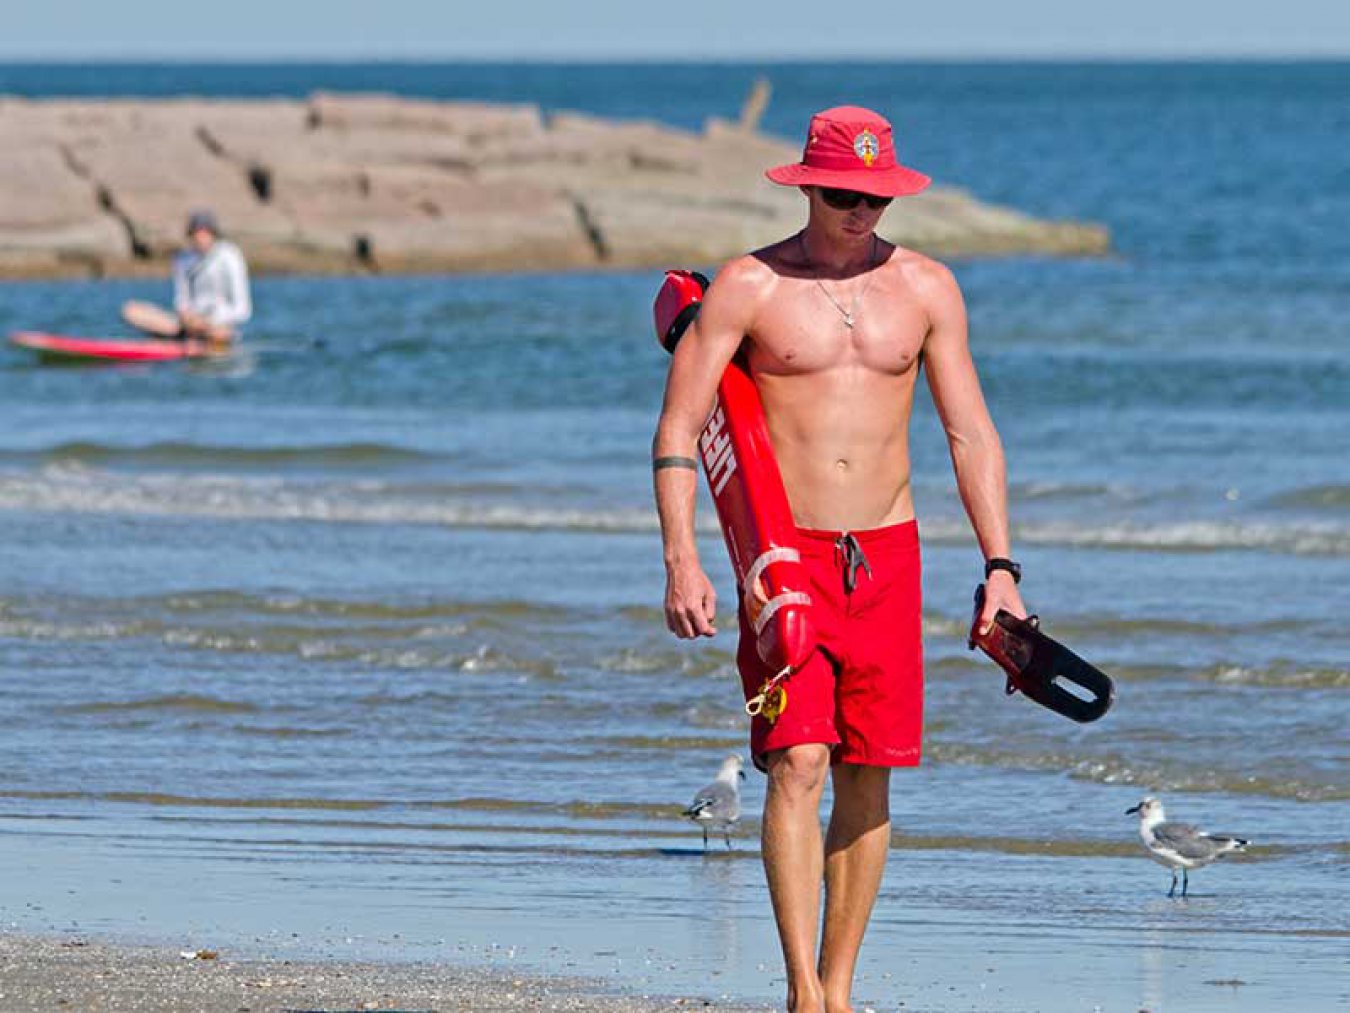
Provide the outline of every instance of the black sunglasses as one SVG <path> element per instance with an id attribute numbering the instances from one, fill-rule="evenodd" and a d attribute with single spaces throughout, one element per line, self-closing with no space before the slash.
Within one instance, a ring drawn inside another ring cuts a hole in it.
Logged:
<path id="1" fill-rule="evenodd" d="M 886 207 L 892 202 L 893 198 L 870 195 L 851 190 L 820 187 L 819 192 L 822 199 L 828 206 L 840 210 L 854 210 L 860 203 L 865 202 L 870 209 L 878 209 Z"/>

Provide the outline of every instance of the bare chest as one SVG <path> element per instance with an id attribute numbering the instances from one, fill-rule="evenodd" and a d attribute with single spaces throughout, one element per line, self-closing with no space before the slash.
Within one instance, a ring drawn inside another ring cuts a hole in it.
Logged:
<path id="1" fill-rule="evenodd" d="M 751 361 L 757 372 L 783 375 L 825 372 L 846 366 L 883 374 L 900 375 L 912 369 L 918 358 L 928 329 L 927 316 L 915 300 L 892 284 L 875 284 L 865 289 L 858 278 L 847 284 L 818 283 L 808 279 L 794 279 L 781 283 L 775 299 L 758 314 L 751 336 Z"/>

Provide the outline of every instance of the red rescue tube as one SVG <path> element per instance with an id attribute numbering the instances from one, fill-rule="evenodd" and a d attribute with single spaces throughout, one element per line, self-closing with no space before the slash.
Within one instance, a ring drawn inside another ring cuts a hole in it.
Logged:
<path id="1" fill-rule="evenodd" d="M 700 455 L 747 614 L 755 633 L 758 656 L 776 671 L 794 670 L 806 662 L 816 643 L 808 581 L 796 543 L 796 528 L 770 440 L 761 400 L 741 353 L 723 371 L 714 407 L 699 439 Z M 696 314 L 708 281 L 695 272 L 669 270 L 655 303 L 656 330 L 661 344 L 671 353 Z M 758 581 L 762 595 L 751 593 Z"/>

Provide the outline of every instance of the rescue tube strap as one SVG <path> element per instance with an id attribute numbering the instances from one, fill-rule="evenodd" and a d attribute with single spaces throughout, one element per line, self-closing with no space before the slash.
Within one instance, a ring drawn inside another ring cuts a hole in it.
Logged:
<path id="1" fill-rule="evenodd" d="M 778 562 L 801 562 L 801 556 L 797 549 L 790 547 L 776 547 L 766 551 L 756 558 L 747 572 L 743 584 L 743 594 L 749 593 L 768 566 Z"/>
<path id="2" fill-rule="evenodd" d="M 753 627 L 756 637 L 760 635 L 763 629 L 778 611 L 786 606 L 795 605 L 809 606 L 812 601 L 809 595 L 804 592 L 786 592 L 771 599 L 764 605 L 759 614 L 754 620 Z"/>

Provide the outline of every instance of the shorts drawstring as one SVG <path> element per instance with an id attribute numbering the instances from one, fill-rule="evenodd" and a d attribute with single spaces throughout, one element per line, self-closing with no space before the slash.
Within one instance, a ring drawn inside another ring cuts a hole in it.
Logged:
<path id="1" fill-rule="evenodd" d="M 843 576 L 845 593 L 850 595 L 857 586 L 857 573 L 860 568 L 865 570 L 869 579 L 873 578 L 872 570 L 860 543 L 852 533 L 844 531 L 835 542 L 836 552 L 840 555 L 844 570 Z"/>

